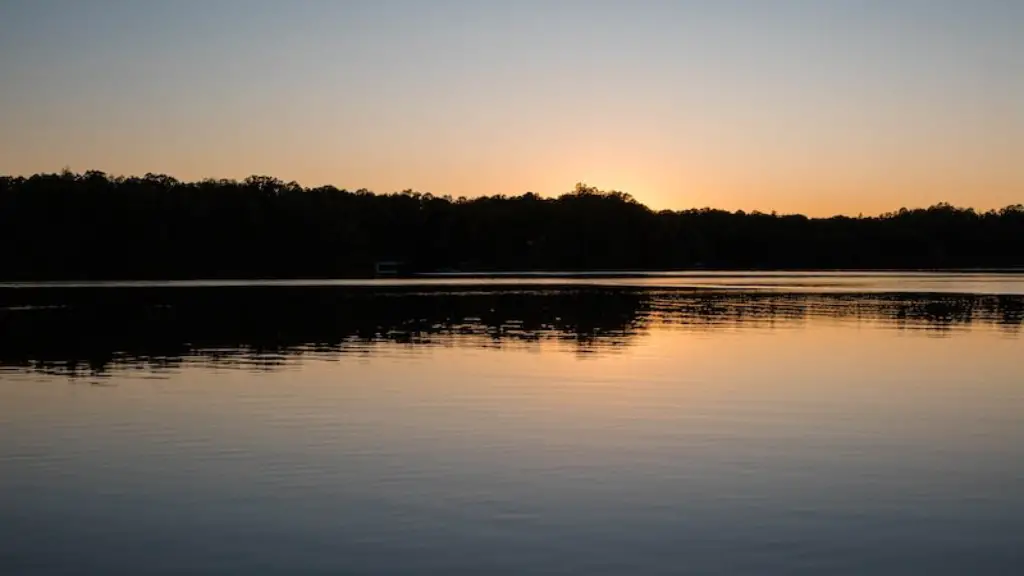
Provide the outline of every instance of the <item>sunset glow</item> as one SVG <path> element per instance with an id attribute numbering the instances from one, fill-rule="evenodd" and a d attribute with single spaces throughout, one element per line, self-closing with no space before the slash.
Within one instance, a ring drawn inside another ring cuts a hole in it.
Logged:
<path id="1" fill-rule="evenodd" d="M 112 174 L 166 173 L 181 179 L 238 178 L 261 173 L 304 184 L 390 192 L 407 189 L 457 196 L 567 193 L 577 181 L 627 192 L 655 209 L 699 207 L 827 214 L 871 214 L 944 201 L 986 210 L 1024 201 L 1024 78 L 1022 74 L 1024 2 L 723 1 L 719 2 L 377 1 L 75 1 L 40 0 L 0 4 L 0 65 L 5 83 L 0 99 L 0 174 L 99 169 Z"/>

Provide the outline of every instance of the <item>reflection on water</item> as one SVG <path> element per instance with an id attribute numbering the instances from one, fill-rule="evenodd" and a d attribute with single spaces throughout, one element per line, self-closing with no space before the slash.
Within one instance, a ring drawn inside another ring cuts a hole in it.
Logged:
<path id="1" fill-rule="evenodd" d="M 287 365 L 289 357 L 374 352 L 373 344 L 386 342 L 422 346 L 496 346 L 504 343 L 554 340 L 569 343 L 580 353 L 608 352 L 630 345 L 656 325 L 670 325 L 689 330 L 797 325 L 816 317 L 872 322 L 902 329 L 923 329 L 939 333 L 984 324 L 1016 334 L 1024 317 L 1024 297 L 1011 295 L 817 293 L 658 290 L 609 287 L 581 287 L 473 290 L 357 289 L 328 286 L 225 286 L 183 289 L 166 287 L 73 289 L 0 293 L 0 367 L 74 374 L 85 372 L 99 375 L 114 367 L 131 365 L 170 368 L 188 360 L 266 369 Z"/>
<path id="2" fill-rule="evenodd" d="M 570 282 L 556 285 L 360 286 L 247 286 L 0 289 L 0 574 L 384 574 L 1024 574 L 1024 352 L 1022 296 L 994 285 L 976 293 L 929 291 L 702 290 Z"/>
<path id="3" fill-rule="evenodd" d="M 113 288 L 140 287 L 175 288 L 250 287 L 254 285 L 284 287 L 378 288 L 386 287 L 432 289 L 470 288 L 579 287 L 607 287 L 653 289 L 703 289 L 770 290 L 790 292 L 839 292 L 884 293 L 888 292 L 1002 294 L 1024 295 L 1024 271 L 1012 272 L 974 272 L 952 273 L 924 272 L 739 272 L 714 271 L 658 272 L 495 273 L 488 275 L 449 273 L 427 274 L 406 278 L 353 279 L 326 280 L 322 279 L 242 280 L 121 281 L 0 283 L 0 288 Z"/>

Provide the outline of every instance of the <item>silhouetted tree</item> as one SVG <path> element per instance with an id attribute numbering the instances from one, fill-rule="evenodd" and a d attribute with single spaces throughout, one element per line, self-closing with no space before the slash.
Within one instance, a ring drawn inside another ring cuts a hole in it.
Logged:
<path id="1" fill-rule="evenodd" d="M 727 268 L 759 269 L 770 268 L 809 269 L 1024 267 L 1024 206 L 1018 204 L 983 213 L 942 203 L 925 209 L 904 209 L 874 217 L 809 218 L 804 216 L 720 211 L 709 208 L 654 212 L 621 191 L 603 191 L 580 182 L 571 192 L 552 199 L 532 194 L 455 199 L 410 191 L 388 194 L 341 190 L 328 186 L 309 189 L 264 175 L 244 179 L 183 182 L 167 175 L 150 173 L 140 177 L 112 177 L 96 170 L 78 174 L 65 170 L 59 173 L 0 177 L 0 280 L 80 279 L 338 277 L 371 275 L 377 260 L 404 260 L 415 271 L 573 270 Z"/>

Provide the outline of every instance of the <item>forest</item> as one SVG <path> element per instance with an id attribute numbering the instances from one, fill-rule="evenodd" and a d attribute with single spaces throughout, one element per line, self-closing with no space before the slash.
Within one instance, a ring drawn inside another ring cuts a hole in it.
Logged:
<path id="1" fill-rule="evenodd" d="M 622 191 L 604 191 L 582 184 L 554 199 L 533 194 L 456 198 L 408 191 L 386 194 L 323 187 L 311 188 L 265 176 L 186 182 L 161 174 L 117 178 L 98 171 L 0 176 L 0 281 L 138 279 L 331 278 L 374 276 L 377 262 L 399 262 L 404 272 L 589 271 L 724 269 L 939 269 L 1024 267 L 1024 206 L 1019 204 L 983 212 L 942 203 L 926 208 L 905 209 L 875 216 L 811 218 L 802 215 L 718 210 L 710 208 L 653 211 Z"/>

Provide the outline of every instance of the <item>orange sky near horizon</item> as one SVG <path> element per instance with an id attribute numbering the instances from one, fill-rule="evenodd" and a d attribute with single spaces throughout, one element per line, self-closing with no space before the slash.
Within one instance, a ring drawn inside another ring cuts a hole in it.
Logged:
<path id="1" fill-rule="evenodd" d="M 763 2 L 543 2 L 526 0 L 513 6 L 487 1 L 440 0 L 431 6 L 406 0 L 331 2 L 298 0 L 290 7 L 265 1 L 175 4 L 42 0 L 0 7 L 0 71 L 8 81 L 0 96 L 0 173 L 22 175 L 70 168 L 128 175 L 163 172 L 182 180 L 268 175 L 304 184 L 389 192 L 407 189 L 457 196 L 536 193 L 551 197 L 569 191 L 577 181 L 629 193 L 653 209 L 717 208 L 805 213 L 813 216 L 871 214 L 944 202 L 983 210 L 1024 202 L 1024 29 L 1024 5 L 991 0 L 974 3 Z"/>

